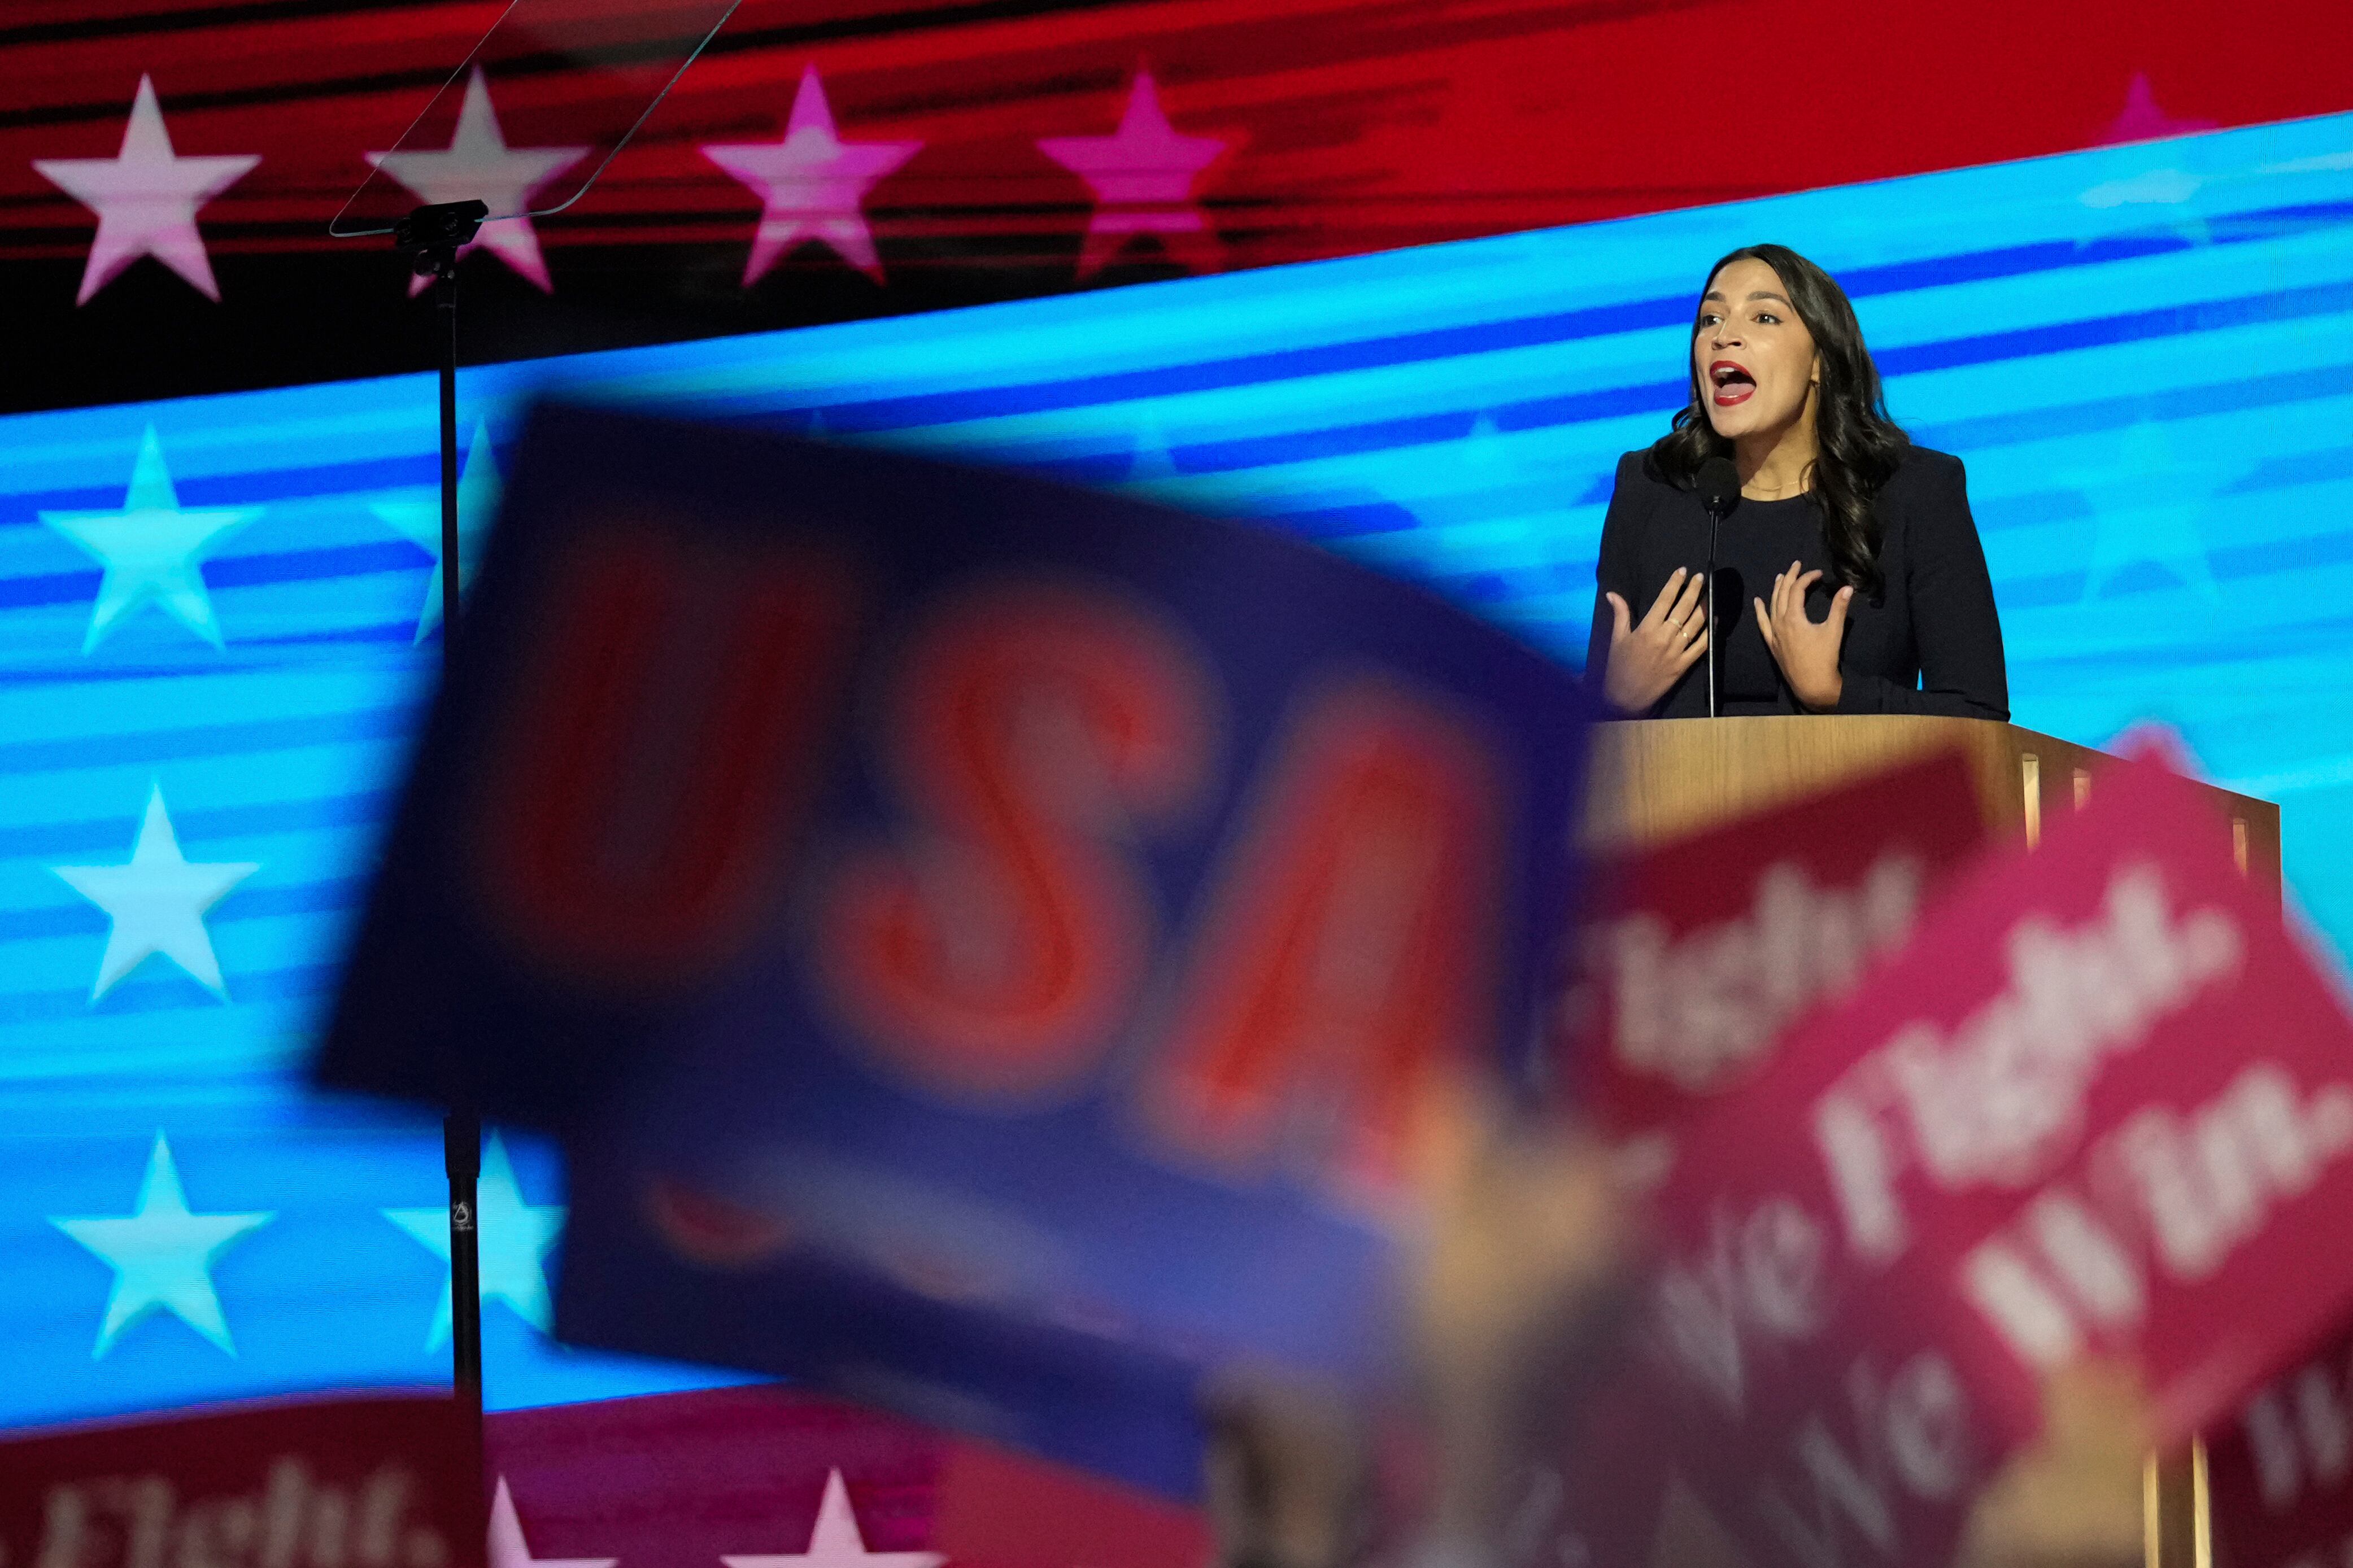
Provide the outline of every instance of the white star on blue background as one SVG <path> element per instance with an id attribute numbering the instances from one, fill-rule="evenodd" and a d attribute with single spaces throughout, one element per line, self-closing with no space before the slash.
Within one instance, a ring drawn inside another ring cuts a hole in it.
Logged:
<path id="1" fill-rule="evenodd" d="M 1142 417 L 1135 430 L 1131 465 L 1124 482 L 1149 490 L 1156 484 L 1183 478 L 1174 460 L 1171 447 L 1162 423 L 1156 414 L 1147 412 Z"/>
<path id="2" fill-rule="evenodd" d="M 481 1299 L 499 1298 L 535 1328 L 546 1332 L 552 1317 L 543 1259 L 558 1240 L 566 1212 L 565 1205 L 531 1205 L 523 1200 L 502 1140 L 495 1131 L 488 1139 L 478 1183 L 476 1213 Z M 382 1209 L 384 1215 L 447 1264 L 450 1255 L 448 1209 L 438 1206 Z M 427 1341 L 428 1351 L 446 1343 L 451 1330 L 453 1296 L 447 1278 Z"/>
<path id="3" fill-rule="evenodd" d="M 116 1275 L 91 1357 L 102 1358 L 126 1331 L 157 1309 L 167 1310 L 230 1356 L 237 1352 L 208 1271 L 218 1254 L 237 1238 L 275 1217 L 272 1212 L 197 1215 L 189 1210 L 165 1137 L 158 1131 L 133 1213 L 126 1217 L 50 1217 L 50 1223 L 113 1268 Z"/>
<path id="4" fill-rule="evenodd" d="M 263 508 L 182 510 L 153 424 L 144 432 L 123 509 L 113 510 L 41 510 L 40 521 L 101 563 L 104 573 L 81 650 L 87 655 L 138 608 L 152 601 L 216 649 L 224 645 L 222 634 L 200 571 L 200 563 L 230 535 L 262 513 Z"/>
<path id="5" fill-rule="evenodd" d="M 2200 174 L 2176 167 L 2151 167 L 2137 174 L 2109 179 L 2087 188 L 2077 199 L 2086 208 L 2118 214 L 2116 223 L 2162 226 L 2190 245 L 2211 245 L 2214 237 L 2209 222 L 2192 204 L 2209 181 Z M 2095 231 L 2077 239 L 2078 247 L 2108 236 Z"/>
<path id="6" fill-rule="evenodd" d="M 501 482 L 484 422 L 478 419 L 470 437 L 458 486 L 460 592 L 470 584 L 489 523 L 497 511 L 501 493 Z M 438 490 L 429 500 L 374 503 L 371 509 L 381 521 L 430 555 L 433 563 L 417 626 L 416 640 L 420 642 L 443 621 L 443 592 L 441 513 Z"/>
<path id="7" fill-rule="evenodd" d="M 2093 507 L 2094 534 L 2083 597 L 2087 602 L 2099 596 L 2131 566 L 2150 563 L 2172 576 L 2184 587 L 2211 600 L 2220 596 L 2199 522 L 2214 497 L 2242 473 L 2243 465 L 2200 452 L 2179 454 L 2158 421 L 2143 420 L 2125 428 L 2116 439 L 2110 462 L 2099 468 L 2064 470 L 2056 478 L 2083 493 Z"/>
<path id="8" fill-rule="evenodd" d="M 239 882 L 259 869 L 259 863 L 191 863 L 183 857 L 158 784 L 152 790 L 129 862 L 117 866 L 54 866 L 51 871 L 107 913 L 112 924 L 90 1000 L 94 1003 L 148 957 L 159 953 L 170 959 L 223 1001 L 227 999 L 224 978 L 203 919 L 206 912 Z"/>

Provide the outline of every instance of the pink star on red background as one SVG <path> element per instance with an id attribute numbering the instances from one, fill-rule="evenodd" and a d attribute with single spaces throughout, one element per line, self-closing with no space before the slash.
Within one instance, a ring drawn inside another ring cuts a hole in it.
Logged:
<path id="1" fill-rule="evenodd" d="M 2102 134 L 2095 145 L 2115 145 L 2158 139 L 2213 129 L 2212 121 L 2176 118 L 2159 107 L 2147 72 L 2136 72 L 2129 85 L 2124 109 Z"/>
<path id="2" fill-rule="evenodd" d="M 486 1568 L 613 1568 L 618 1559 L 535 1559 L 530 1554 L 507 1479 L 503 1475 L 498 1479 L 488 1526 Z"/>
<path id="3" fill-rule="evenodd" d="M 866 1549 L 840 1471 L 837 1467 L 829 1472 L 806 1552 L 774 1554 L 727 1554 L 721 1557 L 725 1568 L 937 1568 L 946 1558 L 931 1552 L 871 1552 Z"/>
<path id="4" fill-rule="evenodd" d="M 111 159 L 34 159 L 35 170 L 98 214 L 98 227 L 75 302 L 83 304 L 142 256 L 153 256 L 216 302 L 220 294 L 194 217 L 197 208 L 259 164 L 259 154 L 179 157 L 172 146 L 150 77 L 142 75 L 118 155 Z"/>
<path id="5" fill-rule="evenodd" d="M 512 148 L 504 142 L 483 73 L 478 67 L 468 82 L 449 148 L 439 152 L 401 151 L 366 153 L 367 160 L 428 205 L 482 199 L 493 216 L 459 254 L 483 247 L 543 291 L 552 292 L 552 283 L 529 216 L 524 216 L 533 193 L 592 151 L 586 146 Z M 426 286 L 427 279 L 419 276 L 411 280 L 412 295 Z"/>
<path id="6" fill-rule="evenodd" d="M 1138 69 L 1118 131 L 1110 137 L 1060 137 L 1038 140 L 1039 150 L 1086 181 L 1097 202 L 1082 244 L 1078 274 L 1084 279 L 1107 262 L 1131 237 L 1149 233 L 1168 241 L 1183 235 L 1207 237 L 1205 220 L 1193 203 L 1192 187 L 1198 175 L 1229 146 L 1225 139 L 1182 135 L 1176 131 L 1160 106 L 1155 84 L 1148 70 Z"/>
<path id="7" fill-rule="evenodd" d="M 778 142 L 704 144 L 700 149 L 706 157 L 762 196 L 765 206 L 743 280 L 747 289 L 775 266 L 794 246 L 805 240 L 819 240 L 879 283 L 883 273 L 860 205 L 869 189 L 921 149 L 922 142 L 844 142 L 839 139 L 816 67 L 805 68 L 783 139 Z"/>

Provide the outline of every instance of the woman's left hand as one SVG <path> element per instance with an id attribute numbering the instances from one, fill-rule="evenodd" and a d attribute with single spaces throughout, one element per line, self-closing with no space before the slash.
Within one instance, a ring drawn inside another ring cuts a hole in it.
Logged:
<path id="1" fill-rule="evenodd" d="M 1844 689 L 1838 664 L 1848 609 L 1854 591 L 1852 586 L 1841 587 L 1833 597 L 1824 620 L 1811 621 L 1805 608 L 1806 592 L 1823 574 L 1819 570 L 1801 573 L 1801 563 L 1793 561 L 1788 570 L 1775 578 L 1770 606 L 1761 598 L 1754 600 L 1758 624 L 1765 641 L 1800 704 L 1810 711 L 1835 709 Z"/>

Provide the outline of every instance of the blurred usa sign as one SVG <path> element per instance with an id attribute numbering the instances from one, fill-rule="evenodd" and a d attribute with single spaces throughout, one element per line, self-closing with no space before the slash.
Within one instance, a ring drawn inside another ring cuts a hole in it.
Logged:
<path id="1" fill-rule="evenodd" d="M 454 1101 L 565 1131 L 576 1182 L 558 1330 L 600 1344 L 775 1369 L 1185 1496 L 1198 1484 L 1192 1399 L 1198 1378 L 1250 1358 L 1362 1378 L 1379 1372 L 1400 1152 L 1417 1088 L 1432 1071 L 1515 1071 L 1535 1042 L 1547 956 L 1562 950 L 1585 738 L 1585 700 L 1573 675 L 1419 591 L 1246 526 L 921 460 L 566 409 L 537 416 L 374 891 L 320 1070 L 328 1083 Z"/>

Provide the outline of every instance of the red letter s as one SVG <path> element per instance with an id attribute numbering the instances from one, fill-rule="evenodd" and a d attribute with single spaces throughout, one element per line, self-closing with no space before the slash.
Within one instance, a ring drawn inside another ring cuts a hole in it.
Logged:
<path id="1" fill-rule="evenodd" d="M 823 900 L 817 943 L 819 980 L 869 1047 L 925 1089 L 986 1095 L 1051 1092 L 1084 1077 L 1114 1038 L 1150 957 L 1154 921 L 1145 883 L 1116 846 L 1134 821 L 1180 807 L 1203 784 L 1213 749 L 1212 705 L 1198 658 L 1173 632 L 1111 595 L 1062 586 L 1022 585 L 971 596 L 940 613 L 913 641 L 890 689 L 884 730 L 897 790 L 919 825 L 902 848 L 868 848 L 849 858 Z"/>

